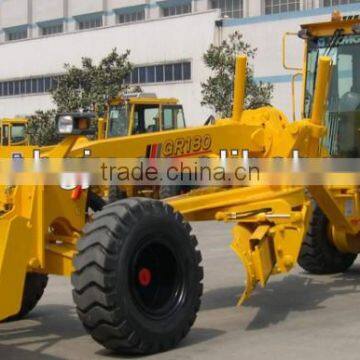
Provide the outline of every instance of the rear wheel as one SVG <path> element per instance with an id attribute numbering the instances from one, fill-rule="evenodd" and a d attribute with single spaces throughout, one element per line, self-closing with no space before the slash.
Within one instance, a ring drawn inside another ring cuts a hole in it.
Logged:
<path id="1" fill-rule="evenodd" d="M 357 256 L 356 254 L 346 253 L 342 253 L 333 245 L 329 236 L 328 226 L 329 224 L 328 220 L 319 207 L 316 207 L 308 231 L 301 248 L 298 260 L 299 265 L 305 270 L 311 273 L 318 274 L 327 274 L 343 272 L 347 270 L 354 262 Z"/>
<path id="2" fill-rule="evenodd" d="M 178 342 L 187 335 L 196 318 L 200 305 L 203 271 L 200 265 L 202 255 L 196 250 L 197 242 L 195 236 L 191 235 L 191 228 L 179 213 L 175 213 L 170 206 L 159 201 L 147 199 L 131 198 L 111 204 L 95 215 L 94 222 L 86 226 L 84 230 L 85 235 L 78 243 L 79 253 L 74 262 L 75 270 L 72 279 L 74 289 L 73 293 L 79 316 L 85 327 L 94 339 L 105 347 L 117 352 L 148 354 L 167 350 L 175 347 Z"/>
<path id="3" fill-rule="evenodd" d="M 9 321 L 19 320 L 23 318 L 34 309 L 41 298 L 47 285 L 48 281 L 48 277 L 46 274 L 34 273 L 27 273 L 25 283 L 23 296 L 21 309 L 20 309 L 19 313 L 7 319 Z"/>

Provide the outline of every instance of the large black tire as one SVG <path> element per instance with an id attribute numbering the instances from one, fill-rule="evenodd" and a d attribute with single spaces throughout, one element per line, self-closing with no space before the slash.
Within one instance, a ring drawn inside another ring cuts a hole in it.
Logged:
<path id="1" fill-rule="evenodd" d="M 342 253 L 334 246 L 329 238 L 328 224 L 329 224 L 328 220 L 319 207 L 317 206 L 314 211 L 313 216 L 310 223 L 309 230 L 303 242 L 298 260 L 299 265 L 305 270 L 310 273 L 317 274 L 328 274 L 344 272 L 353 264 L 357 256 L 356 254 L 346 253 Z"/>
<path id="2" fill-rule="evenodd" d="M 201 253 L 195 249 L 198 243 L 195 236 L 191 235 L 191 228 L 179 213 L 175 213 L 170 206 L 159 201 L 141 198 L 128 198 L 109 205 L 95 215 L 93 223 L 87 225 L 84 230 L 84 236 L 78 243 L 78 255 L 74 261 L 75 272 L 72 277 L 74 299 L 80 319 L 86 329 L 95 340 L 106 348 L 119 353 L 132 354 L 149 354 L 167 350 L 174 347 L 186 336 L 194 322 L 201 303 L 203 271 L 201 265 Z"/>
<path id="3" fill-rule="evenodd" d="M 21 309 L 20 309 L 19 313 L 6 319 L 6 321 L 12 321 L 19 320 L 23 318 L 34 309 L 37 304 L 40 300 L 43 295 L 48 282 L 48 277 L 46 274 L 34 273 L 27 273 L 24 289 Z"/>

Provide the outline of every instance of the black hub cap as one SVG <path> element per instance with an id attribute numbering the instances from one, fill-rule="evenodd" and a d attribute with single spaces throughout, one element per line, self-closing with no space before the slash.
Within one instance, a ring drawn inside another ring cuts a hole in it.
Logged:
<path id="1" fill-rule="evenodd" d="M 138 248 L 132 261 L 129 282 L 131 291 L 138 307 L 146 316 L 157 319 L 165 317 L 170 315 L 178 309 L 183 303 L 186 296 L 184 277 L 184 270 L 180 264 L 174 251 L 164 239 L 147 240 L 142 246 Z"/>

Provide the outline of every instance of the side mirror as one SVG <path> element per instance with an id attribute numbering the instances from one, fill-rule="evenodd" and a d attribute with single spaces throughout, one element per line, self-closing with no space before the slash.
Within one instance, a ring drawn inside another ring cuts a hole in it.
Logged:
<path id="1" fill-rule="evenodd" d="M 299 38 L 299 34 L 298 33 L 286 32 L 283 37 L 282 42 L 282 60 L 283 66 L 286 70 L 301 71 L 304 69 L 302 68 L 304 67 L 300 66 L 289 65 L 287 57 L 288 52 L 287 50 L 288 38 L 291 37 L 296 37 L 297 40 Z"/>

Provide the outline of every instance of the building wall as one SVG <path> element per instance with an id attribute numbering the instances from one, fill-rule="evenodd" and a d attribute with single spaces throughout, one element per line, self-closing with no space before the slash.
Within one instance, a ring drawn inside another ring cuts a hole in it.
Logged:
<path id="1" fill-rule="evenodd" d="M 65 1 L 61 0 L 33 0 L 33 22 L 36 24 L 56 19 L 60 19 L 66 17 Z"/>
<path id="2" fill-rule="evenodd" d="M 208 12 L 153 21 L 80 32 L 64 35 L 11 43 L 6 43 L 0 46 L 0 79 L 15 78 L 21 78 L 27 75 L 57 74 L 62 72 L 64 63 L 79 65 L 82 57 L 86 56 L 98 61 L 115 47 L 121 52 L 131 48 L 131 61 L 138 65 L 142 65 L 172 62 L 183 60 L 190 60 L 192 64 L 192 77 L 191 81 L 142 86 L 145 92 L 156 92 L 158 96 L 171 97 L 177 97 L 183 102 L 186 113 L 191 119 L 192 124 L 202 124 L 210 113 L 210 109 L 203 109 L 200 105 L 200 83 L 208 74 L 201 59 L 204 52 L 213 41 L 215 29 L 214 24 L 219 15 L 218 11 Z M 53 107 L 49 95 L 37 96 L 29 96 L 0 98 L 0 111 L 1 117 L 32 113 L 39 108 L 44 109 Z"/>

